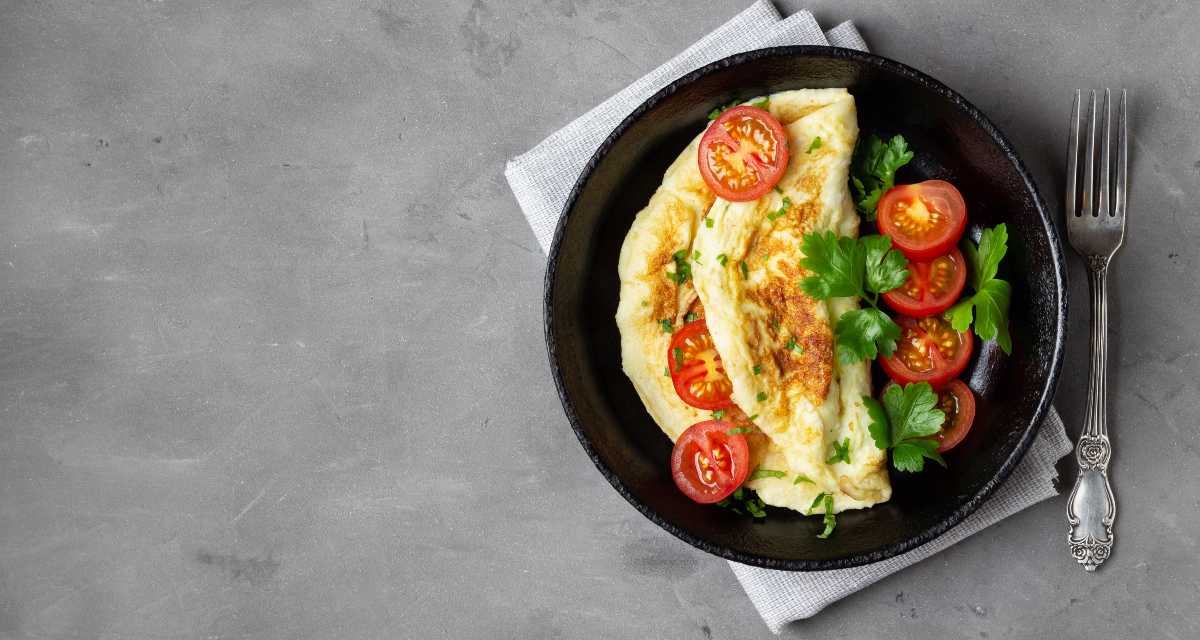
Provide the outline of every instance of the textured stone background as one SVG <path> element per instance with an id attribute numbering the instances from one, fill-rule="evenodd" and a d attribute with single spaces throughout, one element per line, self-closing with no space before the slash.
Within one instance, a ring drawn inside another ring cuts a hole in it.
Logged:
<path id="1" fill-rule="evenodd" d="M 617 496 L 588 462 L 562 417 L 542 346 L 540 299 L 543 259 L 502 178 L 502 163 L 738 12 L 749 0 L 484 2 L 192 2 L 5 2 L 0 19 L 0 636 L 15 638 L 744 638 L 769 636 L 724 562 L 696 551 L 654 527 Z M 1085 575 L 1065 554 L 1064 498 L 1045 503 L 844 601 L 786 634 L 806 638 L 1198 637 L 1198 585 L 1200 346 L 1196 328 L 1200 96 L 1200 5 L 1185 2 L 1087 3 L 818 0 L 809 4 L 826 26 L 853 17 L 875 51 L 916 66 L 957 88 L 992 116 L 1024 155 L 1051 203 L 1058 200 L 1070 89 L 1111 83 L 1132 89 L 1134 120 L 1130 243 L 1117 262 L 1113 291 L 1115 475 L 1121 507 L 1117 553 L 1097 575 Z M 1084 388 L 1086 297 L 1073 255 L 1073 337 L 1057 404 L 1075 430 Z"/>

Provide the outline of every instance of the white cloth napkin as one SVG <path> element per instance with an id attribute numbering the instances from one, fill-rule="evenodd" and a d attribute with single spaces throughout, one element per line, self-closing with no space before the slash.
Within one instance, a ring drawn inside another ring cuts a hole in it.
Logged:
<path id="1" fill-rule="evenodd" d="M 588 160 L 620 121 L 652 94 L 675 79 L 706 64 L 735 53 L 772 46 L 808 44 L 827 45 L 866 50 L 867 46 L 851 21 L 824 32 L 809 11 L 801 11 L 783 19 L 769 0 L 758 1 L 675 57 L 550 136 L 529 151 L 509 161 L 505 171 L 509 185 L 544 251 L 548 249 L 568 195 Z M 991 525 L 1055 494 L 1055 462 L 1072 449 L 1059 415 L 1051 410 L 1029 452 L 1010 477 L 978 511 L 937 539 L 907 553 L 873 564 L 849 569 L 820 572 L 783 572 L 730 563 L 733 571 L 769 628 L 777 634 L 787 622 L 812 616 L 831 603 L 909 565 L 922 560 Z"/>

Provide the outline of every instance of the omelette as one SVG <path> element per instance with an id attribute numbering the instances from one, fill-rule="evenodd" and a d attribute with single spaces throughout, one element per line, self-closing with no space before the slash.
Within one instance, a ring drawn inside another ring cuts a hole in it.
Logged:
<path id="1" fill-rule="evenodd" d="M 745 482 L 767 504 L 808 512 L 821 493 L 833 495 L 833 512 L 870 506 L 890 499 L 885 452 L 874 445 L 867 430 L 869 421 L 862 397 L 871 394 L 868 363 L 840 364 L 835 357 L 833 327 L 841 314 L 858 306 L 855 299 L 812 300 L 799 290 L 802 236 L 808 232 L 832 230 L 841 235 L 856 236 L 859 221 L 847 188 L 849 166 L 858 133 L 853 96 L 843 89 L 789 91 L 771 95 L 765 108 L 784 126 L 791 160 L 775 190 L 752 202 L 730 202 L 716 197 L 703 180 L 698 165 L 699 134 L 667 169 L 661 184 L 630 227 L 619 256 L 620 297 L 616 320 L 621 334 L 623 367 L 653 419 L 673 442 L 691 425 L 713 416 L 681 401 L 666 370 L 672 330 L 691 318 L 704 318 L 732 387 L 732 398 L 741 414 L 752 417 L 756 429 L 747 436 L 754 468 L 779 472 Z"/>

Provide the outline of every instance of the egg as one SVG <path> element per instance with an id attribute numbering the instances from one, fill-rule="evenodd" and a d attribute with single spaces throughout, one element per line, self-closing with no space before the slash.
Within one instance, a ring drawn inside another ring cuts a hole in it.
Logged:
<path id="1" fill-rule="evenodd" d="M 767 504 L 808 512 L 815 497 L 824 492 L 834 494 L 834 511 L 869 506 L 890 498 L 884 453 L 870 441 L 862 396 L 871 394 L 867 364 L 843 365 L 835 362 L 832 327 L 839 315 L 858 306 L 854 300 L 814 301 L 800 293 L 800 240 L 805 232 L 831 230 L 844 235 L 856 235 L 859 222 L 847 189 L 848 168 L 858 133 L 853 98 L 845 89 L 793 90 L 770 95 L 767 109 L 785 126 L 791 155 L 788 167 L 776 190 L 754 202 L 732 203 L 716 198 L 701 177 L 697 160 L 699 134 L 670 165 L 647 206 L 636 215 L 619 256 L 620 298 L 616 318 L 621 337 L 622 366 L 652 418 L 673 442 L 689 426 L 712 415 L 685 404 L 677 395 L 666 368 L 672 328 L 680 327 L 689 312 L 704 317 L 732 384 L 735 404 L 764 432 L 750 437 L 753 465 L 785 473 L 783 478 L 760 477 L 747 482 Z M 827 463 L 834 442 L 843 442 L 850 439 L 850 462 Z M 682 254 L 691 278 L 674 277 L 681 266 L 676 256 Z"/>

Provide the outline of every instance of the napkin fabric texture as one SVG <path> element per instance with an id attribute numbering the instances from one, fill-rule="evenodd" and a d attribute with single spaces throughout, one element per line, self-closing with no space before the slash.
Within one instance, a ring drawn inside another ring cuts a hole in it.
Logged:
<path id="1" fill-rule="evenodd" d="M 507 162 L 505 176 L 543 251 L 548 252 L 559 217 L 578 176 L 601 143 L 623 119 L 652 94 L 679 77 L 713 61 L 747 50 L 786 45 L 824 45 L 867 50 L 866 44 L 851 21 L 824 32 L 809 11 L 800 11 L 783 19 L 769 0 L 757 0 L 754 4 L 676 56 L 542 141 L 529 151 Z M 821 572 L 783 572 L 730 563 L 733 571 L 769 628 L 777 634 L 787 622 L 810 617 L 829 604 L 907 566 L 928 557 L 998 521 L 1055 495 L 1056 461 L 1072 450 L 1059 415 L 1051 409 L 1032 447 L 1010 477 L 980 509 L 950 531 L 917 549 L 881 562 L 854 568 Z"/>

